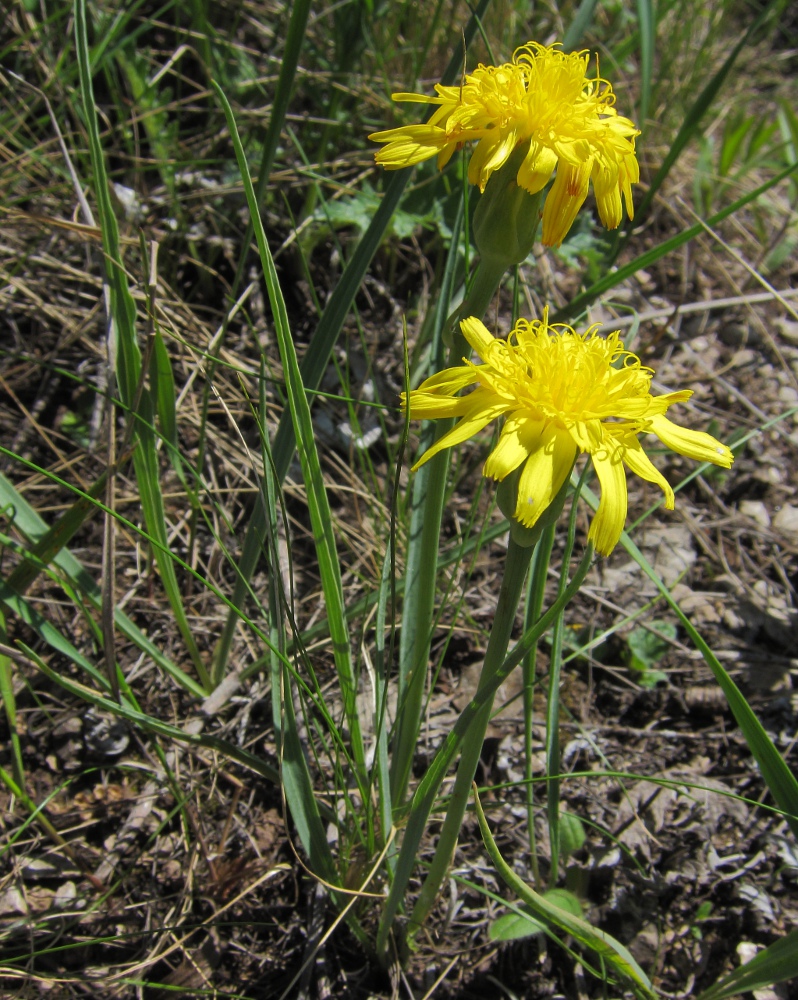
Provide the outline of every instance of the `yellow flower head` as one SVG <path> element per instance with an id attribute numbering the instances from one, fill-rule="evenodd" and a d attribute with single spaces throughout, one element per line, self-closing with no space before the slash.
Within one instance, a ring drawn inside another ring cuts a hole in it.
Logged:
<path id="1" fill-rule="evenodd" d="M 415 469 L 438 452 L 473 437 L 496 418 L 505 417 L 501 433 L 483 468 L 483 475 L 500 481 L 520 468 L 515 519 L 531 529 L 561 489 L 578 453 L 590 454 L 601 488 L 600 503 L 588 534 L 598 553 L 609 554 L 620 538 L 627 514 L 626 468 L 663 489 L 666 509 L 674 509 L 674 491 L 645 454 L 637 435 L 652 432 L 670 449 L 688 457 L 729 468 L 734 460 L 730 449 L 708 434 L 681 427 L 664 416 L 671 405 L 691 398 L 690 389 L 656 396 L 649 392 L 653 371 L 642 365 L 638 357 L 626 350 L 618 332 L 600 336 L 595 325 L 582 334 L 565 325 L 549 325 L 546 310 L 542 321 L 519 320 L 507 340 L 497 339 L 474 316 L 460 323 L 464 336 L 483 363 L 475 364 L 464 358 L 464 366 L 445 369 L 402 398 L 412 419 L 461 418 L 416 463 Z M 475 388 L 465 395 L 457 395 L 469 385 Z"/>
<path id="2" fill-rule="evenodd" d="M 469 164 L 469 180 L 483 191 L 491 174 L 504 164 L 518 144 L 528 143 L 528 151 L 517 175 L 517 184 L 532 194 L 542 191 L 556 169 L 558 174 L 544 204 L 542 240 L 546 245 L 559 245 L 567 233 L 587 195 L 591 178 L 600 217 L 607 229 L 617 228 L 622 219 L 622 195 L 630 218 L 633 214 L 631 185 L 640 180 L 634 138 L 639 133 L 632 121 L 617 114 L 611 84 L 598 76 L 586 79 L 589 52 L 565 53 L 556 47 L 530 42 L 515 51 L 512 62 L 497 67 L 480 64 L 474 72 L 466 75 L 462 86 L 435 85 L 436 97 L 404 92 L 392 95 L 394 100 L 439 105 L 427 124 L 405 126 L 372 134 L 369 138 L 387 145 L 375 154 L 376 162 L 391 170 L 416 164 L 437 154 L 441 170 L 456 150 L 469 140 L 477 143 Z"/>

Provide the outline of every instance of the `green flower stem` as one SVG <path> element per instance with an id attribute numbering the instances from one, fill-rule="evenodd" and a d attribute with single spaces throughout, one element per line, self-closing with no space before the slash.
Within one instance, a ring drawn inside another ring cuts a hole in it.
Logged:
<path id="1" fill-rule="evenodd" d="M 445 450 L 436 455 L 418 471 L 413 483 L 413 506 L 409 544 L 400 663 L 407 672 L 399 677 L 400 697 L 391 761 L 390 784 L 393 808 L 401 805 L 405 800 L 417 744 L 426 685 L 435 607 L 439 539 L 450 452 Z M 440 421 L 434 431 L 441 433 L 448 429 L 449 421 Z M 432 444 L 435 439 L 431 434 L 427 444 Z M 425 434 L 422 438 L 422 450 L 425 444 Z"/>
<path id="2" fill-rule="evenodd" d="M 562 612 L 555 622 L 552 632 L 551 652 L 548 685 L 548 694 L 546 720 L 547 816 L 550 840 L 550 888 L 554 888 L 557 882 L 560 850 L 560 830 L 559 826 L 560 806 L 560 741 L 559 737 L 560 711 L 560 679 L 561 673 L 564 618 Z"/>
<path id="3" fill-rule="evenodd" d="M 411 916 L 409 932 L 411 936 L 420 928 L 437 897 L 440 886 L 448 870 L 456 845 L 491 715 L 493 700 L 491 695 L 481 708 L 472 725 L 468 740 L 464 743 L 453 789 L 431 867 Z M 477 696 L 483 694 L 504 662 L 533 549 L 519 545 L 510 537 L 498 603 L 477 691 Z"/>
<path id="4" fill-rule="evenodd" d="M 418 739 L 423 701 L 426 685 L 435 608 L 437 557 L 450 451 L 446 450 L 433 457 L 417 474 L 413 488 L 413 509 L 421 516 L 413 516 L 411 522 L 411 545 L 417 536 L 420 542 L 413 548 L 414 558 L 408 557 L 408 576 L 405 595 L 405 628 L 411 630 L 403 633 L 400 663 L 409 665 L 406 674 L 400 677 L 400 706 L 393 746 L 390 781 L 394 808 L 402 804 L 406 796 Z M 492 260 L 478 264 L 465 300 L 449 323 L 450 346 L 447 367 L 460 364 L 470 349 L 459 328 L 458 319 L 470 316 L 483 317 L 507 269 L 507 262 Z M 443 434 L 453 425 L 453 421 L 435 421 L 436 436 Z M 434 442 L 422 441 L 421 453 Z"/>
<path id="5" fill-rule="evenodd" d="M 523 703 L 525 726 L 524 742 L 525 746 L 524 774 L 532 872 L 536 885 L 540 882 L 535 833 L 534 795 L 532 746 L 537 653 L 538 647 L 537 642 L 522 662 L 523 682 Z M 525 632 L 539 619 L 542 609 L 548 568 L 555 536 L 556 524 L 551 524 L 544 531 L 538 544 L 535 548 L 529 580 L 525 613 Z"/>
<path id="6" fill-rule="evenodd" d="M 483 257 L 480 261 L 474 274 L 465 299 L 459 311 L 459 319 L 473 316 L 479 319 L 483 319 L 495 295 L 504 276 L 513 264 L 505 259 Z M 461 362 L 462 354 L 450 358 L 450 363 L 455 365 Z M 457 347 L 457 338 L 455 337 L 453 346 Z"/>
<path id="7" fill-rule="evenodd" d="M 529 630 L 523 636 L 483 688 L 462 711 L 454 726 L 445 737 L 414 794 L 409 812 L 400 810 L 399 821 L 407 819 L 394 877 L 380 921 L 376 943 L 377 953 L 383 963 L 388 962 L 388 943 L 395 919 L 404 899 L 408 883 L 416 867 L 418 851 L 441 786 L 464 740 L 470 736 L 471 728 L 485 703 L 494 696 L 499 687 L 528 654 L 530 650 L 553 624 L 557 616 L 576 594 L 584 581 L 592 562 L 593 546 L 589 542 L 583 556 L 564 592 Z"/>

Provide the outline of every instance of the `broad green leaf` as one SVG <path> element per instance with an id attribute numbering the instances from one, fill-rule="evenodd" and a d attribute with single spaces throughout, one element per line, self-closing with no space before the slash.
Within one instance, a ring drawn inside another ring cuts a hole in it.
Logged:
<path id="1" fill-rule="evenodd" d="M 504 914 L 491 924 L 489 930 L 489 939 L 495 941 L 504 941 L 515 940 L 541 933 L 547 933 L 550 925 L 539 918 L 528 906 L 522 905 L 515 910 Z M 574 917 L 582 918 L 582 908 L 579 899 L 567 889 L 555 888 L 541 895 L 543 899 Z"/>
<path id="2" fill-rule="evenodd" d="M 581 819 L 572 812 L 561 812 L 559 816 L 559 839 L 563 862 L 567 862 L 568 858 L 583 847 L 586 841 L 586 833 Z"/>

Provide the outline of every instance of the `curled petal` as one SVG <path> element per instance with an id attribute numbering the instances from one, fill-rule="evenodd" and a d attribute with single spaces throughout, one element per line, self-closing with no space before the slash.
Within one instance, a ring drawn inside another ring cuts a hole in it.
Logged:
<path id="1" fill-rule="evenodd" d="M 476 354 L 484 360 L 490 351 L 496 339 L 478 318 L 472 316 L 461 320 L 460 327 L 463 335 Z"/>
<path id="2" fill-rule="evenodd" d="M 475 370 L 473 366 L 463 366 L 446 369 L 424 380 L 421 384 L 411 395 L 411 404 L 414 393 L 434 393 L 440 395 L 454 395 L 469 385 L 473 384 L 476 380 Z"/>
<path id="3" fill-rule="evenodd" d="M 553 150 L 532 140 L 529 151 L 520 168 L 517 175 L 517 184 L 533 195 L 542 190 L 548 182 L 557 164 L 557 155 Z"/>
<path id="4" fill-rule="evenodd" d="M 491 174 L 502 166 L 511 155 L 518 141 L 518 134 L 513 130 L 504 134 L 497 129 L 489 133 L 479 141 L 469 163 L 468 172 L 469 182 L 483 191 Z"/>
<path id="5" fill-rule="evenodd" d="M 657 435 L 666 446 L 677 453 L 699 461 L 709 462 L 728 469 L 733 464 L 733 454 L 729 448 L 707 433 L 685 428 L 673 422 L 663 415 L 654 415 L 649 422 L 649 430 Z"/>
<path id="6" fill-rule="evenodd" d="M 593 171 L 593 186 L 599 215 L 604 226 L 608 229 L 614 229 L 619 226 L 623 216 L 623 212 L 618 170 L 609 170 L 602 167 Z"/>
<path id="7" fill-rule="evenodd" d="M 414 420 L 423 419 L 435 419 L 462 416 L 469 411 L 470 396 L 461 397 L 430 393 L 422 393 L 417 391 L 410 396 L 410 419 Z M 401 401 L 403 406 L 407 406 L 407 396 L 402 392 Z"/>
<path id="8" fill-rule="evenodd" d="M 542 242 L 548 246 L 559 246 L 567 234 L 587 196 L 591 166 L 589 162 L 578 168 L 560 164 L 554 183 L 546 198 L 543 215 Z"/>
<path id="9" fill-rule="evenodd" d="M 673 511 L 675 504 L 674 492 L 670 485 L 662 474 L 654 466 L 636 438 L 634 438 L 624 443 L 623 459 L 633 473 L 645 480 L 659 486 L 665 495 L 665 508 Z"/>

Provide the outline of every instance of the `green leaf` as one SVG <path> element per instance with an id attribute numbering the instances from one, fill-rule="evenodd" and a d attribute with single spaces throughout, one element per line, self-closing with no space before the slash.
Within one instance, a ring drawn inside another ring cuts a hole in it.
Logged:
<path id="1" fill-rule="evenodd" d="M 638 127 L 645 129 L 651 101 L 653 73 L 653 55 L 655 42 L 656 24 L 656 17 L 653 0 L 637 0 L 637 9 L 639 26 L 640 48 L 640 86 L 641 90 Z"/>
<path id="2" fill-rule="evenodd" d="M 794 929 L 788 934 L 760 952 L 749 962 L 736 970 L 699 995 L 695 1000 L 724 1000 L 778 983 L 798 978 L 798 929 Z"/>
<path id="3" fill-rule="evenodd" d="M 142 360 L 138 344 L 136 307 L 128 285 L 120 244 L 117 221 L 114 213 L 99 131 L 89 55 L 86 0 L 75 0 L 75 36 L 83 111 L 88 134 L 93 186 L 102 234 L 107 279 L 110 295 L 110 320 L 115 328 L 118 346 L 116 357 L 112 359 L 121 398 L 135 424 L 136 435 L 139 445 L 134 452 L 133 461 L 143 514 L 149 532 L 160 544 L 154 551 L 156 563 L 177 625 L 204 690 L 210 691 L 211 683 L 186 613 L 169 546 L 169 535 L 160 485 L 159 464 L 156 440 L 151 428 L 153 405 L 148 393 L 141 392 Z"/>
<path id="4" fill-rule="evenodd" d="M 659 683 L 667 680 L 667 674 L 653 669 L 671 647 L 667 640 L 677 638 L 677 628 L 672 622 L 653 621 L 649 624 L 660 633 L 659 635 L 647 628 L 637 627 L 627 636 L 627 643 L 630 651 L 629 666 L 640 673 L 639 682 L 643 687 L 654 687 Z"/>
<path id="5" fill-rule="evenodd" d="M 491 924 L 489 930 L 489 938 L 493 941 L 510 941 L 548 932 L 548 924 L 538 918 L 530 907 L 524 905 L 517 908 L 522 912 L 512 911 L 504 914 Z M 556 888 L 543 894 L 543 899 L 574 917 L 582 917 L 582 907 L 578 898 L 568 890 Z"/>
<path id="6" fill-rule="evenodd" d="M 563 862 L 567 862 L 568 858 L 582 848 L 586 841 L 586 835 L 583 823 L 579 817 L 569 812 L 561 812 L 559 816 L 559 836 L 560 846 Z"/>
<path id="7" fill-rule="evenodd" d="M 531 914 L 548 927 L 554 927 L 569 934 L 577 941 L 594 952 L 610 966 L 616 973 L 629 981 L 647 997 L 655 997 L 649 979 L 625 946 L 608 934 L 594 927 L 580 916 L 573 915 L 527 886 L 504 860 L 493 838 L 480 802 L 475 784 L 474 793 L 476 810 L 484 844 L 499 874 L 508 886 L 527 906 Z"/>
<path id="8" fill-rule="evenodd" d="M 352 660 L 340 568 L 333 528 L 333 522 L 317 448 L 308 399 L 302 378 L 284 300 L 260 215 L 245 155 L 230 105 L 220 87 L 214 83 L 213 87 L 222 105 L 231 135 L 252 221 L 273 316 L 279 351 L 285 378 L 285 391 L 307 495 L 307 500 L 324 596 L 329 632 L 356 768 L 356 779 L 365 779 L 365 755 L 357 704 L 357 681 Z"/>
<path id="9" fill-rule="evenodd" d="M 592 21 L 595 9 L 597 5 L 597 0 L 582 0 L 569 27 L 564 34 L 562 45 L 565 52 L 571 52 L 577 48 L 586 30 Z"/>
<path id="10" fill-rule="evenodd" d="M 658 662 L 668 650 L 668 645 L 666 641 L 646 628 L 638 627 L 627 637 L 628 644 L 634 658 L 641 669 L 648 669 Z M 670 631 L 675 632 L 675 627 L 670 625 Z M 669 623 L 656 623 L 657 627 Z"/>

